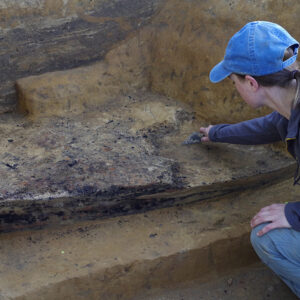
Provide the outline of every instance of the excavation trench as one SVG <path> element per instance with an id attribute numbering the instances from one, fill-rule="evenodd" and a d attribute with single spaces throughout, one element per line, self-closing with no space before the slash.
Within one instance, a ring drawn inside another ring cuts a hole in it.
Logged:
<path id="1" fill-rule="evenodd" d="M 0 230 L 6 232 L 18 229 L 37 228 L 58 223 L 62 224 L 77 220 L 97 219 L 141 212 L 153 209 L 220 197 L 237 190 L 256 188 L 292 177 L 296 165 L 281 146 L 245 146 L 222 144 L 198 144 L 186 146 L 181 143 L 193 132 L 198 131 L 200 126 L 222 122 L 235 122 L 262 114 L 268 111 L 253 112 L 241 101 L 233 88 L 225 83 L 219 87 L 210 83 L 208 79 L 208 65 L 217 50 L 212 44 L 226 43 L 217 23 L 208 28 L 214 14 L 205 8 L 205 4 L 194 1 L 152 1 L 145 1 L 131 6 L 137 20 L 143 20 L 137 28 L 134 21 L 128 22 L 127 10 L 121 11 L 127 16 L 104 19 L 96 14 L 110 14 L 119 7 L 115 6 L 108 11 L 106 5 L 94 4 L 95 13 L 90 16 L 79 14 L 77 23 L 66 23 L 67 28 L 86 25 L 86 30 L 97 30 L 93 27 L 109 21 L 118 23 L 125 32 L 113 46 L 107 47 L 102 59 L 84 66 L 51 72 L 20 78 L 16 76 L 15 88 L 17 97 L 16 112 L 1 115 L 0 173 L 4 175 L 0 185 Z M 55 43 L 59 40 L 52 41 L 48 33 L 44 33 L 47 38 L 49 52 L 57 50 L 48 44 Z M 112 34 L 113 30 L 109 27 L 100 28 Z M 228 24 L 222 27 L 226 32 L 231 28 Z M 16 29 L 10 28 L 7 32 L 12 34 Z M 211 57 L 204 54 L 212 49 Z M 230 14 L 225 8 L 224 18 Z M 50 23 L 42 24 L 49 29 Z M 69 55 L 74 55 L 68 46 Z M 7 19 L 11 11 L 7 8 Z M 35 18 L 33 26 L 38 25 Z"/>
<path id="2" fill-rule="evenodd" d="M 1 231 L 8 231 L 31 227 L 35 228 L 58 223 L 63 224 L 75 220 L 95 219 L 142 212 L 153 209 L 219 197 L 235 191 L 250 188 L 257 188 L 292 177 L 295 167 L 295 162 L 277 147 L 271 146 L 246 146 L 223 144 L 203 144 L 183 145 L 182 142 L 193 132 L 198 131 L 200 126 L 211 123 L 208 109 L 205 119 L 197 115 L 190 106 L 181 101 L 153 91 L 149 83 L 148 65 L 134 64 L 131 56 L 127 59 L 126 52 L 137 50 L 136 59 L 145 51 L 134 38 L 109 53 L 104 61 L 85 67 L 24 78 L 17 81 L 19 115 L 15 114 L 4 115 L 1 119 L 2 141 L 0 170 L 5 176 L 0 184 L 0 201 Z M 125 65 L 123 74 L 120 65 Z"/>
<path id="3" fill-rule="evenodd" d="M 262 206 L 277 202 L 294 201 L 297 197 L 297 189 L 291 185 L 296 164 L 286 153 L 283 145 L 247 146 L 211 143 L 205 144 L 182 145 L 184 140 L 201 126 L 223 122 L 233 123 L 267 113 L 267 109 L 254 112 L 247 108 L 233 88 L 226 83 L 213 86 L 208 79 L 208 72 L 217 57 L 222 57 L 221 45 L 225 47 L 225 34 L 231 36 L 233 25 L 244 24 L 252 7 L 260 17 L 268 11 L 261 3 L 253 7 L 244 6 L 239 20 L 232 20 L 232 5 L 214 0 L 208 8 L 206 1 L 144 1 L 132 5 L 133 13 L 128 17 L 126 8 L 113 17 L 116 7 L 101 6 L 99 1 L 88 3 L 90 10 L 59 26 L 56 39 L 51 33 L 51 21 L 31 36 L 35 42 L 27 44 L 15 28 L 8 32 L 8 38 L 27 50 L 37 41 L 58 59 L 53 67 L 41 54 L 37 60 L 37 71 L 27 73 L 19 66 L 2 88 L 10 95 L 17 95 L 15 109 L 9 109 L 0 115 L 0 174 L 0 241 L 0 299 L 53 299 L 130 299 L 151 296 L 151 291 L 163 289 L 173 290 L 176 285 L 197 280 L 201 283 L 210 281 L 257 262 L 249 241 L 249 220 Z M 102 54 L 91 53 L 93 45 L 85 49 L 90 33 Z M 68 48 L 58 49 L 59 38 L 63 39 L 68 35 L 63 30 L 69 30 Z M 85 46 L 75 44 L 76 40 L 85 41 Z M 90 56 L 85 58 L 79 55 L 80 50 Z M 272 1 L 265 1 L 265 5 L 272 6 Z M 42 35 L 47 38 L 43 45 Z M 25 25 L 24 36 L 28 30 Z M 111 17 L 102 17 L 106 13 Z"/>
<path id="4" fill-rule="evenodd" d="M 151 90 L 148 86 L 120 92 L 118 84 L 127 85 L 126 81 L 117 81 L 116 88 L 108 89 L 114 78 L 107 70 L 118 56 L 111 56 L 110 60 L 87 67 L 22 79 L 17 82 L 19 98 L 19 111 L 26 114 L 7 114 L 1 118 L 2 139 L 1 170 L 5 176 L 1 182 L 1 231 L 1 255 L 2 266 L 1 293 L 5 299 L 49 299 L 129 299 L 160 295 L 181 285 L 197 280 L 197 286 L 224 276 L 232 276 L 229 272 L 258 262 L 249 242 L 249 219 L 261 206 L 295 197 L 296 192 L 292 187 L 291 177 L 295 168 L 295 163 L 276 146 L 245 146 L 222 144 L 206 144 L 182 145 L 182 141 L 190 134 L 209 121 L 196 115 L 189 105 Z M 101 86 L 107 87 L 106 93 L 100 93 Z M 100 84 L 94 83 L 95 73 Z M 291 296 L 287 290 L 281 293 Z M 99 95 L 104 98 L 97 103 Z M 278 289 L 284 288 L 279 282 Z"/>

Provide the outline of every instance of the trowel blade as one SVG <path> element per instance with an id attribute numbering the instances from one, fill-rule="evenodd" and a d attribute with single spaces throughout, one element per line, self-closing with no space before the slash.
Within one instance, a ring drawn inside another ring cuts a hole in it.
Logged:
<path id="1" fill-rule="evenodd" d="M 204 135 L 199 132 L 194 132 L 181 144 L 186 145 L 198 143 L 201 143 L 201 139 Z"/>

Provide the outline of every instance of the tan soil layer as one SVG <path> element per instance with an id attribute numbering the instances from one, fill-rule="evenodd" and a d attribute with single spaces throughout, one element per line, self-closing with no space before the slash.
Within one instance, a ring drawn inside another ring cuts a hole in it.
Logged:
<path id="1" fill-rule="evenodd" d="M 259 189 L 254 189 L 229 195 L 215 201 L 210 200 L 178 207 L 166 208 L 145 213 L 102 220 L 86 222 L 45 230 L 5 233 L 0 235 L 0 294 L 5 299 L 111 299 L 130 299 L 155 288 L 172 290 L 180 283 L 186 283 L 196 279 L 200 282 L 212 281 L 221 276 L 230 274 L 234 269 L 250 265 L 257 260 L 249 241 L 250 219 L 260 208 L 273 203 L 281 203 L 287 201 L 296 201 L 299 197 L 299 187 L 292 187 L 292 181 L 288 180 L 279 184 Z"/>

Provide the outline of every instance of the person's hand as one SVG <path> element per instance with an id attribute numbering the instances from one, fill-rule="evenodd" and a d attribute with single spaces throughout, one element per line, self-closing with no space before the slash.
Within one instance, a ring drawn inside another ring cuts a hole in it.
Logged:
<path id="1" fill-rule="evenodd" d="M 273 204 L 271 205 L 263 208 L 252 218 L 251 223 L 251 227 L 253 228 L 258 225 L 262 223 L 268 222 L 272 222 L 262 228 L 257 234 L 258 236 L 262 236 L 263 235 L 269 231 L 276 228 L 291 228 L 291 226 L 288 222 L 287 220 L 284 212 L 285 204 Z"/>
<path id="2" fill-rule="evenodd" d="M 207 127 L 201 127 L 199 131 L 200 131 L 200 133 L 204 134 L 204 137 L 201 138 L 201 142 L 208 142 L 210 141 L 209 136 L 209 131 L 213 126 L 214 125 L 210 125 Z"/>

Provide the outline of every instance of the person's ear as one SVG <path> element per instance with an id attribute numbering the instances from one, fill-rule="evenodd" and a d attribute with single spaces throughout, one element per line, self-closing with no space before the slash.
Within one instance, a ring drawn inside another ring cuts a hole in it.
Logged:
<path id="1" fill-rule="evenodd" d="M 249 87 L 250 87 L 252 91 L 257 91 L 259 87 L 259 85 L 257 81 L 251 76 L 250 75 L 246 75 L 245 78 L 245 79 L 249 85 Z"/>

